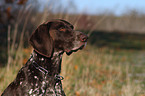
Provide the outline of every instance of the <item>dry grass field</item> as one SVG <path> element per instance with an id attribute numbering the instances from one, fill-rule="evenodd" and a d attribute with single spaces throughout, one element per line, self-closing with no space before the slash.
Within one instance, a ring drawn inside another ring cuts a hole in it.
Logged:
<path id="1" fill-rule="evenodd" d="M 72 54 L 71 56 L 66 56 L 68 55 L 64 54 L 62 62 L 62 70 L 61 75 L 65 78 L 63 81 L 63 86 L 67 96 L 144 96 L 145 94 L 145 90 L 144 92 L 145 86 L 145 69 L 144 71 L 145 65 L 145 61 L 144 57 L 145 51 L 141 51 L 129 50 L 131 51 L 125 50 L 115 50 L 107 48 L 98 48 L 88 45 L 85 49 Z M 0 93 L 4 90 L 9 83 L 14 80 L 18 71 L 23 65 L 17 64 L 12 64 L 14 65 L 10 66 L 9 70 L 7 70 L 7 67 L 1 68 L 0 71 Z M 31 47 L 27 49 L 23 49 L 23 58 L 18 60 L 20 61 L 18 62 L 24 62 L 24 64 L 29 57 L 31 51 Z"/>
<path id="2" fill-rule="evenodd" d="M 33 30 L 40 24 L 45 21 L 49 19 L 64 19 L 70 21 L 74 24 L 75 29 L 82 30 L 89 34 L 90 36 L 88 44 L 85 49 L 84 49 L 72 54 L 71 56 L 63 55 L 61 75 L 64 77 L 63 83 L 63 87 L 65 92 L 67 96 L 145 96 L 145 41 L 144 36 L 145 36 L 144 32 L 145 28 L 143 28 L 144 24 L 144 15 L 138 18 L 134 15 L 132 15 L 136 17 L 128 16 L 116 17 L 111 15 L 106 17 L 102 15 L 98 16 L 87 16 L 82 14 L 76 15 L 59 13 L 61 14 L 51 14 L 47 8 L 42 12 L 36 14 L 31 8 L 30 6 L 25 6 L 18 11 L 18 15 L 16 20 L 14 23 L 7 26 L 7 31 L 1 32 L 0 43 L 2 42 L 2 46 L 0 46 L 0 56 L 4 62 L 1 63 L 0 72 L 0 95 L 5 88 L 9 85 L 9 83 L 13 81 L 21 67 L 26 63 L 30 56 L 32 49 L 28 44 L 28 39 Z M 117 29 L 124 31 L 123 33 L 111 32 Z M 103 30 L 104 26 L 107 31 L 105 32 L 99 32 L 93 30 Z M 133 30 L 138 31 L 140 30 L 140 34 L 135 33 L 134 35 L 131 33 L 134 33 Z M 125 33 L 125 30 L 130 31 L 131 34 Z M 134 23 L 134 17 L 136 21 Z M 123 21 L 127 21 L 126 23 Z"/>

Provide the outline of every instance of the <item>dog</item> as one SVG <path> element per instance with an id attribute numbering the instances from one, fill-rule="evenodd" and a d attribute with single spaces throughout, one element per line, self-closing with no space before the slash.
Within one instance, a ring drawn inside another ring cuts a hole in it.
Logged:
<path id="1" fill-rule="evenodd" d="M 62 85 L 61 80 L 63 80 L 63 77 L 59 75 L 61 71 L 61 66 L 62 56 L 64 52 L 68 55 L 72 54 L 74 52 L 78 51 L 79 49 L 83 49 L 88 39 L 88 36 L 81 32 L 77 31 L 75 31 L 73 25 L 66 21 L 65 20 L 57 19 L 58 20 L 53 20 L 46 22 L 42 24 L 34 31 L 30 37 L 29 41 L 32 46 L 34 49 L 29 60 L 27 62 L 20 70 L 17 75 L 15 80 L 6 88 L 2 94 L 2 96 L 66 96 L 62 88 Z"/>

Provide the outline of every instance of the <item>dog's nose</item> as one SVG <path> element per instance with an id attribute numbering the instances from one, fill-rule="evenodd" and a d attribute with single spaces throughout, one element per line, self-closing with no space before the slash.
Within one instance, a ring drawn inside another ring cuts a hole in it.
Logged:
<path id="1" fill-rule="evenodd" d="M 88 36 L 84 34 L 81 34 L 80 36 L 80 40 L 83 42 L 87 42 L 88 38 Z"/>

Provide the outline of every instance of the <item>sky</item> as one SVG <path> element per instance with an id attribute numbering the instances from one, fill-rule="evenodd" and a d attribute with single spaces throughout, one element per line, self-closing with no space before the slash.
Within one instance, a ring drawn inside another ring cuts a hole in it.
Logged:
<path id="1" fill-rule="evenodd" d="M 145 13 L 145 0 L 71 0 L 73 2 L 73 3 L 76 8 L 74 11 L 74 12 L 79 13 L 85 13 L 94 14 L 106 12 L 112 12 L 117 15 L 123 14 L 123 13 L 128 11 L 129 10 L 134 10 L 132 9 L 138 10 L 144 13 Z M 64 5 L 62 6 L 67 6 L 69 1 L 71 1 L 69 0 L 58 0 L 59 2 L 62 1 L 60 2 Z M 45 2 L 48 0 L 42 0 Z"/>
<path id="2" fill-rule="evenodd" d="M 104 10 L 108 11 L 112 11 L 116 14 L 118 15 L 123 13 L 124 12 L 128 10 L 134 9 L 138 10 L 145 11 L 145 0 L 75 0 L 75 4 L 76 4 L 79 11 L 87 10 L 88 11 L 89 9 L 90 13 L 96 14 L 94 13 L 101 13 L 101 11 L 106 11 Z"/>

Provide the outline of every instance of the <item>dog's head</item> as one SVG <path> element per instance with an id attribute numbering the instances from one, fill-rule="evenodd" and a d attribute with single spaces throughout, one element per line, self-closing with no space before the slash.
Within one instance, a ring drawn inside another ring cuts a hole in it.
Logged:
<path id="1" fill-rule="evenodd" d="M 86 43 L 88 38 L 84 33 L 77 31 L 73 30 L 73 25 L 72 25 L 68 22 L 64 20 L 54 20 L 47 22 L 40 25 L 32 34 L 30 38 L 30 43 L 33 47 L 35 51 L 41 55 L 45 56 L 46 57 L 51 57 L 54 51 L 59 51 L 66 52 L 69 56 L 71 53 L 83 48 L 84 47 Z"/>

